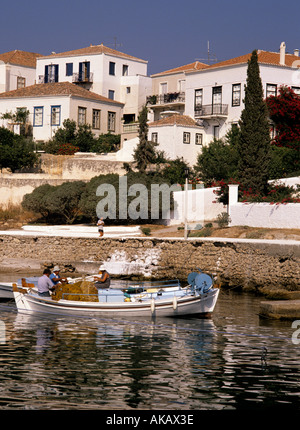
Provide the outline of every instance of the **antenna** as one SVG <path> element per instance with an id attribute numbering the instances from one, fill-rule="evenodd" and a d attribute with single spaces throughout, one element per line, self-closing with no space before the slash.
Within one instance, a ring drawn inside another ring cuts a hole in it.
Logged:
<path id="1" fill-rule="evenodd" d="M 112 45 L 111 43 L 107 45 L 109 46 L 113 46 L 115 50 L 116 49 L 118 48 L 116 47 L 121 47 L 124 45 L 121 43 L 117 43 L 117 37 L 113 37 L 114 41 L 114 42 Z"/>
<path id="2" fill-rule="evenodd" d="M 217 60 L 216 56 L 215 55 L 210 53 L 210 43 L 208 40 L 207 45 L 207 59 L 205 58 L 194 59 L 197 61 L 207 61 L 208 64 L 210 64 L 210 62 L 216 62 Z M 212 57 L 214 58 L 211 58 Z"/>

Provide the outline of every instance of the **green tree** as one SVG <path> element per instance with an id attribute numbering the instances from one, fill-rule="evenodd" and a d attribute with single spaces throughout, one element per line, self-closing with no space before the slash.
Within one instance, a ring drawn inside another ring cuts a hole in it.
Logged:
<path id="1" fill-rule="evenodd" d="M 270 141 L 268 111 L 267 106 L 263 98 L 263 91 L 258 62 L 257 51 L 253 51 L 251 58 L 248 62 L 247 75 L 247 82 L 245 88 L 244 108 L 241 115 L 240 124 L 241 133 L 238 141 L 237 148 L 239 158 L 238 163 L 238 178 L 245 188 L 251 189 L 255 193 L 266 193 L 270 158 Z"/>
<path id="2" fill-rule="evenodd" d="M 146 106 L 144 106 L 140 113 L 138 118 L 139 124 L 139 143 L 136 148 L 134 152 L 134 159 L 136 163 L 136 166 L 140 173 L 145 172 L 148 165 L 154 163 L 156 159 L 155 143 L 148 141 L 148 129 L 147 118 L 148 110 Z"/>
<path id="3" fill-rule="evenodd" d="M 0 127 L 0 168 L 9 168 L 13 172 L 25 168 L 31 168 L 38 162 L 38 157 L 34 151 L 34 146 L 33 142 L 27 139 L 23 136 L 16 135 L 4 127 Z"/>
<path id="4" fill-rule="evenodd" d="M 226 181 L 237 176 L 237 167 L 238 159 L 237 144 L 240 134 L 239 126 L 233 126 L 226 135 L 224 139 L 215 139 L 207 146 L 202 148 L 202 152 L 198 154 L 197 161 L 194 169 L 200 179 L 207 185 L 211 185 L 212 182 L 217 182 L 222 180 Z"/>
<path id="5" fill-rule="evenodd" d="M 24 195 L 22 202 L 22 207 L 26 210 L 39 214 L 48 221 L 51 213 L 51 205 L 48 204 L 49 200 L 49 196 L 55 189 L 55 187 L 49 184 L 45 184 L 36 188 L 30 193 Z"/>
<path id="6" fill-rule="evenodd" d="M 49 192 L 45 202 L 50 214 L 51 214 L 55 217 L 61 218 L 64 223 L 71 224 L 81 215 L 81 210 L 79 204 L 81 197 L 86 185 L 83 181 L 75 181 L 73 182 L 66 182 L 54 188 L 50 194 Z"/>

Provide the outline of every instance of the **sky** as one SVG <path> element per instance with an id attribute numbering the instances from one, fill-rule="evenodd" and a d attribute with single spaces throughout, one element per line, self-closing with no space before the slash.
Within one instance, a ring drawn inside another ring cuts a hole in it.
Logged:
<path id="1" fill-rule="evenodd" d="M 211 61 L 221 61 L 251 52 L 256 49 L 278 52 L 281 41 L 285 41 L 289 53 L 300 47 L 300 0 L 249 0 L 147 0 L 68 0 L 16 0 L 3 2 L 0 15 L 0 54 L 16 49 L 48 55 L 53 51 L 57 53 L 103 43 L 107 46 L 148 61 L 148 75 L 156 73 L 196 61 L 208 62 L 208 43 Z"/>

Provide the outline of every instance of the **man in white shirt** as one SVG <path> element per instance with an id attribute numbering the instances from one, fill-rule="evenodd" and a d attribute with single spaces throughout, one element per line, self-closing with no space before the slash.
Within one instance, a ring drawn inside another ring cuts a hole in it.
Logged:
<path id="1" fill-rule="evenodd" d="M 50 293 L 49 290 L 51 290 L 55 289 L 55 287 L 53 283 L 49 278 L 49 277 L 51 273 L 50 269 L 45 269 L 42 276 L 38 279 L 38 292 L 39 296 L 46 297 L 50 297 Z"/>

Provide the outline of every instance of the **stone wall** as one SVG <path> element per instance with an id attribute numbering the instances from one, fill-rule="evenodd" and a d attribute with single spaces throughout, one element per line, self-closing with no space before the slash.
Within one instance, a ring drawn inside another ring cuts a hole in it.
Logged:
<path id="1" fill-rule="evenodd" d="M 300 243 L 293 242 L 286 245 L 274 242 L 247 242 L 217 239 L 190 239 L 186 241 L 179 239 L 138 238 L 114 239 L 106 238 L 100 239 L 88 238 L 38 237 L 6 236 L 0 237 L 0 271 L 16 270 L 23 271 L 27 269 L 30 273 L 36 271 L 40 272 L 44 265 L 51 265 L 58 264 L 65 270 L 75 269 L 75 273 L 95 273 L 101 263 L 106 263 L 107 269 L 112 275 L 147 277 L 159 279 L 166 278 L 178 278 L 185 281 L 189 272 L 199 268 L 205 272 L 216 275 L 223 285 L 227 285 L 233 287 L 240 286 L 246 289 L 266 288 L 273 289 L 300 290 Z"/>

